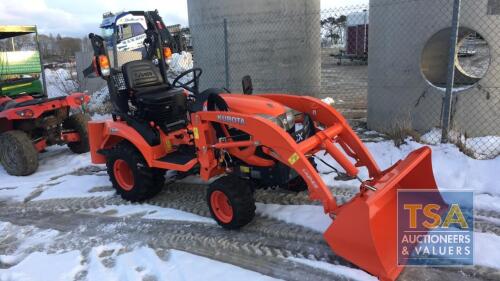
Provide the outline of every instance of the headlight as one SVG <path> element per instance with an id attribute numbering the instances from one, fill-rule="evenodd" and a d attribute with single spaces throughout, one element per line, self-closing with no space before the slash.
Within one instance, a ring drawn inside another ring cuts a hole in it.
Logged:
<path id="1" fill-rule="evenodd" d="M 287 131 L 295 127 L 295 118 L 293 110 L 289 108 L 286 108 L 286 112 L 276 117 L 265 114 L 259 114 L 258 116 L 262 117 L 271 121 L 280 127 Z"/>
<path id="2" fill-rule="evenodd" d="M 274 123 L 280 127 L 282 127 L 283 129 L 283 124 L 279 118 L 265 114 L 258 114 L 259 117 L 262 117 Z"/>
<path id="3" fill-rule="evenodd" d="M 288 128 L 286 128 L 287 131 L 293 128 L 295 124 L 295 115 L 293 110 L 287 107 L 286 109 L 285 116 L 286 123 L 288 124 Z"/>

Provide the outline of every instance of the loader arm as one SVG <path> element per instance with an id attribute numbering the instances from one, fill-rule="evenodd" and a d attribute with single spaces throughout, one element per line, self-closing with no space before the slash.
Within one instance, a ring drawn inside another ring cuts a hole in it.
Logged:
<path id="1" fill-rule="evenodd" d="M 335 198 L 332 194 L 306 156 L 315 153 L 320 150 L 324 150 L 334 158 L 350 176 L 357 176 L 359 172 L 358 167 L 366 167 L 372 179 L 379 176 L 381 172 L 373 158 L 361 141 L 350 127 L 345 119 L 332 107 L 314 98 L 285 95 L 265 95 L 264 97 L 273 100 L 296 110 L 307 114 L 316 122 L 324 127 L 313 136 L 298 144 L 286 131 L 267 119 L 250 115 L 232 112 L 219 112 L 209 111 L 196 113 L 192 118 L 194 126 L 199 133 L 198 140 L 206 141 L 210 139 L 207 133 L 210 129 L 209 124 L 213 122 L 227 125 L 238 129 L 250 135 L 255 147 L 260 145 L 264 148 L 263 151 L 296 171 L 306 182 L 308 186 L 310 199 L 321 201 L 326 213 L 333 215 L 338 208 Z M 213 151 L 218 141 L 213 139 L 208 143 L 200 144 L 199 150 L 206 159 L 211 158 Z M 217 163 L 212 163 L 209 168 L 215 168 Z M 246 150 L 253 150 L 248 145 Z M 228 147 L 229 151 L 235 148 Z M 340 148 L 334 144 L 338 143 Z"/>
<path id="2" fill-rule="evenodd" d="M 215 139 L 206 142 L 212 129 L 210 124 L 213 122 L 227 125 L 233 127 L 246 133 L 251 136 L 251 143 L 246 142 L 240 146 L 250 147 L 249 143 L 255 146 L 264 146 L 264 151 L 279 161 L 295 170 L 306 182 L 309 188 L 309 195 L 311 199 L 321 201 L 327 214 L 338 208 L 335 199 L 315 169 L 301 150 L 299 146 L 287 132 L 272 122 L 264 118 L 250 115 L 231 112 L 206 111 L 193 114 L 192 118 L 195 134 L 195 143 L 198 149 L 201 167 L 201 177 L 208 179 L 211 174 L 209 170 L 217 167 L 216 158 L 213 163 L 209 160 L 213 158 L 214 150 L 222 144 Z M 225 146 L 229 149 L 231 142 L 224 142 Z M 234 142 L 236 147 L 240 145 L 238 142 Z"/>
<path id="3" fill-rule="evenodd" d="M 246 148 L 254 146 L 262 146 L 264 152 L 293 169 L 303 178 L 307 185 L 310 199 L 321 201 L 325 211 L 334 221 L 324 234 L 324 238 L 334 252 L 372 274 L 376 275 L 382 280 L 395 280 L 405 266 L 397 263 L 397 210 L 396 203 L 397 191 L 401 189 L 425 189 L 438 190 L 432 171 L 431 149 L 425 146 L 413 152 L 405 159 L 400 161 L 382 172 L 370 153 L 345 120 L 333 107 L 313 98 L 272 94 L 264 97 L 309 115 L 316 124 L 317 133 L 298 144 L 286 131 L 267 119 L 252 115 L 221 111 L 200 112 L 192 114 L 192 118 L 195 141 L 199 154 L 202 178 L 207 179 L 220 167 L 214 151 L 221 148 Z M 308 156 L 323 149 L 334 158 L 350 176 L 358 176 L 358 167 L 366 167 L 370 178 L 363 181 L 360 186 L 360 192 L 348 202 L 338 206 L 335 198 L 314 167 L 308 160 Z M 250 141 L 238 142 L 217 139 L 213 136 L 211 123 L 221 123 L 245 132 L 251 136 Z"/>
<path id="4" fill-rule="evenodd" d="M 305 96 L 297 96 L 274 94 L 265 94 L 264 97 L 280 103 L 300 112 L 306 113 L 316 122 L 324 126 L 326 131 L 333 126 L 340 126 L 340 132 L 333 137 L 326 138 L 322 138 L 321 148 L 332 150 L 331 143 L 328 139 L 332 139 L 341 146 L 346 155 L 354 159 L 356 168 L 363 167 L 367 167 L 371 179 L 376 178 L 381 172 L 377 164 L 368 150 L 350 126 L 345 118 L 336 110 L 333 107 L 314 98 Z M 346 169 L 345 164 L 350 165 L 346 161 L 347 158 L 334 148 L 335 155 L 332 155 L 337 162 L 339 162 L 350 176 L 357 176 L 357 169 Z M 309 140 L 308 143 L 301 145 L 302 150 L 306 150 L 310 147 L 318 147 L 318 134 L 315 139 Z M 321 133 L 319 136 L 321 139 Z"/>

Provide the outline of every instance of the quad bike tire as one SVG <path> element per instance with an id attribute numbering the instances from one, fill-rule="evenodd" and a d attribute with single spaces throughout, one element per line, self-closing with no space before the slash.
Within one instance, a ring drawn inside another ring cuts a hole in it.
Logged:
<path id="1" fill-rule="evenodd" d="M 80 154 L 84 153 L 89 152 L 90 148 L 89 147 L 89 141 L 87 127 L 87 123 L 92 119 L 88 115 L 80 113 L 69 116 L 69 117 L 63 121 L 63 129 L 73 130 L 80 135 L 80 141 L 76 142 L 71 142 L 67 144 L 70 149 L 73 153 Z"/>
<path id="2" fill-rule="evenodd" d="M 256 208 L 253 189 L 248 181 L 234 176 L 226 176 L 216 180 L 208 187 L 206 199 L 212 216 L 219 225 L 227 229 L 238 229 L 246 225 L 252 221 L 255 216 L 255 212 Z"/>
<path id="3" fill-rule="evenodd" d="M 148 167 L 147 163 L 141 153 L 131 144 L 127 142 L 121 142 L 107 152 L 107 171 L 114 188 L 121 197 L 125 200 L 133 202 L 140 202 L 152 198 L 160 192 L 165 182 L 165 170 L 157 169 Z"/>
<path id="4" fill-rule="evenodd" d="M 4 132 L 0 136 L 0 161 L 7 173 L 14 176 L 25 176 L 33 174 L 38 169 L 38 153 L 34 146 L 32 141 L 26 132 L 16 130 Z"/>

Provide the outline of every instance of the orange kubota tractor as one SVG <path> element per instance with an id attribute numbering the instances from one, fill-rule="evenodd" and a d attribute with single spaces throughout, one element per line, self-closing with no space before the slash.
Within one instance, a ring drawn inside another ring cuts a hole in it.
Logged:
<path id="1" fill-rule="evenodd" d="M 335 253 L 382 279 L 394 280 L 404 268 L 397 264 L 396 195 L 398 189 L 437 189 L 431 166 L 431 150 L 425 147 L 413 152 L 404 160 L 383 171 L 378 166 L 366 148 L 341 115 L 332 107 L 312 97 L 275 94 L 258 95 L 227 93 L 223 90 L 211 89 L 200 92 L 197 84 L 203 70 L 196 68 L 186 71 L 169 84 L 167 76 L 169 49 L 168 32 L 156 12 L 132 12 L 134 17 L 143 17 L 147 26 L 142 59 L 119 63 L 120 55 L 115 46 L 118 36 L 114 36 L 112 67 L 106 40 L 94 34 L 90 35 L 95 51 L 94 66 L 96 73 L 107 81 L 114 109 L 113 120 L 90 122 L 88 126 L 92 161 L 98 164 L 105 163 L 114 188 L 125 200 L 140 201 L 150 198 L 161 190 L 166 170 L 176 170 L 179 177 L 189 174 L 198 174 L 205 181 L 222 175 L 208 186 L 206 199 L 212 216 L 223 228 L 236 229 L 248 224 L 254 217 L 255 209 L 254 189 L 260 186 L 279 185 L 296 190 L 307 189 L 311 200 L 320 201 L 333 221 L 324 236 Z M 314 155 L 323 150 L 334 158 L 349 176 L 358 178 L 361 182 L 359 193 L 347 203 L 340 205 L 315 169 Z M 359 179 L 359 170 L 362 166 L 369 171 L 369 179 Z M 251 89 L 250 83 L 244 83 L 247 89 Z"/>

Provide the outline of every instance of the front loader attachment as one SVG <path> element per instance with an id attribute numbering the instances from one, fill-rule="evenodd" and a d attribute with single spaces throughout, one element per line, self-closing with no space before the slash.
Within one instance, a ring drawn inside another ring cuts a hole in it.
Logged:
<path id="1" fill-rule="evenodd" d="M 404 160 L 400 161 L 385 171 L 381 171 L 370 153 L 345 119 L 333 107 L 311 97 L 271 94 L 267 94 L 262 96 L 309 116 L 315 123 L 316 134 L 298 143 L 286 132 L 269 120 L 254 116 L 232 112 L 199 112 L 192 116 L 193 126 L 198 130 L 198 139 L 196 143 L 200 151 L 201 177 L 207 179 L 211 176 L 206 172 L 219 164 L 208 153 L 212 153 L 204 142 L 208 135 L 210 122 L 221 123 L 245 132 L 252 137 L 250 141 L 243 141 L 230 143 L 224 142 L 210 145 L 215 148 L 234 146 L 241 146 L 237 151 L 255 151 L 255 146 L 262 146 L 262 151 L 297 172 L 308 185 L 309 199 L 321 201 L 325 212 L 332 217 L 334 221 L 324 234 L 325 239 L 335 253 L 370 273 L 384 280 L 395 280 L 402 270 L 405 264 L 398 265 L 397 254 L 398 243 L 397 228 L 397 191 L 404 189 L 438 189 L 432 172 L 431 149 L 424 147 L 413 152 Z M 360 192 L 346 204 L 339 205 L 331 191 L 326 185 L 315 168 L 309 160 L 321 151 L 329 154 L 343 169 L 348 176 L 356 178 L 362 182 Z M 368 169 L 368 179 L 359 179 L 359 167 Z"/>
<path id="2" fill-rule="evenodd" d="M 349 202 L 341 206 L 336 212 L 336 217 L 323 236 L 334 252 L 367 271 L 383 280 L 395 280 L 403 269 L 404 264 L 398 266 L 397 239 L 397 190 L 416 189 L 438 190 L 432 171 L 431 150 L 427 146 L 411 153 L 406 159 L 397 163 L 387 170 L 382 172 L 380 177 L 371 181 L 371 185 L 376 191 L 366 189 L 360 193 Z"/>

